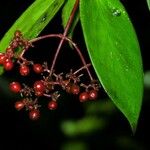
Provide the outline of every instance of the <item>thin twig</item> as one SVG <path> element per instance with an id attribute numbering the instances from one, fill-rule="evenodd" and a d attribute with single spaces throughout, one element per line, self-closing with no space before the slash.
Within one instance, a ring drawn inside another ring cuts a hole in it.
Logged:
<path id="1" fill-rule="evenodd" d="M 75 4 L 74 5 L 73 9 L 67 23 L 63 34 L 63 37 L 60 42 L 57 49 L 55 54 L 54 57 L 51 67 L 50 72 L 50 76 L 52 74 L 54 67 L 56 63 L 57 58 L 63 43 L 66 36 L 68 32 L 70 27 L 72 24 L 76 11 L 78 8 L 79 4 L 79 0 L 76 0 Z"/>
<path id="2" fill-rule="evenodd" d="M 77 74 L 78 73 L 84 69 L 85 69 L 90 66 L 92 65 L 90 63 L 88 64 L 87 65 L 80 68 L 73 73 L 73 74 Z"/>
<path id="3" fill-rule="evenodd" d="M 88 74 L 90 78 L 90 80 L 93 80 L 93 78 L 91 74 L 89 69 L 88 68 L 85 60 L 82 53 L 81 52 L 81 51 L 78 47 L 76 43 L 74 43 L 70 38 L 63 36 L 65 35 L 59 34 L 49 34 L 47 35 L 41 36 L 37 38 L 30 40 L 29 42 L 33 43 L 43 39 L 50 38 L 55 38 L 53 37 L 57 38 L 61 38 L 62 40 L 62 38 L 67 41 L 71 44 L 72 44 L 72 45 L 77 52 L 82 62 L 85 67 L 85 69 L 86 69 Z"/>

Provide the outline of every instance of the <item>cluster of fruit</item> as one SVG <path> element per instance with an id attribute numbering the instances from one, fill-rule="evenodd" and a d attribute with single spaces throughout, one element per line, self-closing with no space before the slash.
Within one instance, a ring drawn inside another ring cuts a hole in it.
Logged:
<path id="1" fill-rule="evenodd" d="M 91 80 L 89 84 L 88 85 L 84 84 L 81 81 L 81 77 L 84 75 L 79 73 L 87 66 L 84 66 L 77 71 L 73 72 L 71 68 L 70 72 L 64 75 L 63 73 L 57 74 L 49 69 L 47 64 L 45 61 L 43 64 L 37 63 L 35 63 L 24 58 L 24 53 L 33 45 L 28 40 L 24 39 L 20 31 L 16 31 L 12 40 L 5 53 L 0 53 L 0 65 L 4 65 L 3 66 L 6 71 L 9 71 L 13 69 L 13 67 L 16 63 L 19 64 L 19 72 L 21 76 L 27 76 L 30 74 L 31 68 L 36 74 L 40 74 L 40 80 L 35 81 L 32 87 L 30 87 L 25 84 L 20 84 L 20 82 L 14 81 L 10 83 L 9 87 L 12 92 L 20 94 L 22 98 L 21 100 L 16 102 L 14 107 L 18 110 L 20 110 L 24 108 L 29 111 L 29 118 L 32 120 L 37 120 L 40 116 L 40 112 L 39 108 L 41 107 L 39 104 L 39 99 L 42 97 L 47 97 L 49 100 L 48 105 L 48 109 L 53 110 L 54 110 L 58 107 L 58 103 L 57 101 L 60 96 L 59 90 L 60 88 L 71 94 L 77 95 L 79 96 L 79 100 L 80 102 L 84 102 L 90 100 L 94 100 L 98 98 L 99 85 L 96 80 Z M 21 53 L 17 53 L 18 48 Z"/>

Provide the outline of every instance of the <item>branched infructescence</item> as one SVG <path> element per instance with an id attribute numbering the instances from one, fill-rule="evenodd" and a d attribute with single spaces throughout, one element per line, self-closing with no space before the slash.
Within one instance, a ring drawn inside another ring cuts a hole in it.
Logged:
<path id="1" fill-rule="evenodd" d="M 15 108 L 18 110 L 25 108 L 25 110 L 29 111 L 29 118 L 33 120 L 37 120 L 40 116 L 40 107 L 39 102 L 41 97 L 46 97 L 48 100 L 47 107 L 51 110 L 55 110 L 58 106 L 58 100 L 61 96 L 59 90 L 61 89 L 69 93 L 74 95 L 78 95 L 80 102 L 84 102 L 89 100 L 93 100 L 97 99 L 98 95 L 99 87 L 99 83 L 95 80 L 93 78 L 88 67 L 92 65 L 86 63 L 82 54 L 80 50 L 74 42 L 70 39 L 60 34 L 52 34 L 40 37 L 29 41 L 25 39 L 20 31 L 16 31 L 12 40 L 7 48 L 5 53 L 0 53 L 0 64 L 4 66 L 4 70 L 8 71 L 12 70 L 15 64 L 19 64 L 19 71 L 20 75 L 25 77 L 30 75 L 30 71 L 33 70 L 37 74 L 41 75 L 39 80 L 35 81 L 33 85 L 30 87 L 24 83 L 21 84 L 17 81 L 12 81 L 9 86 L 10 90 L 15 93 L 19 93 L 21 97 L 21 100 L 15 103 Z M 26 59 L 24 55 L 26 51 L 27 51 L 32 47 L 34 42 L 41 40 L 47 38 L 62 38 L 72 44 L 74 48 L 80 56 L 83 66 L 77 70 L 70 69 L 70 72 L 66 74 L 62 73 L 56 74 L 56 68 L 51 70 L 47 62 L 43 62 L 43 64 L 37 63 L 33 61 Z M 86 75 L 80 72 L 85 69 L 86 70 L 90 80 L 88 83 L 82 83 L 82 79 Z M 19 48 L 19 53 L 17 52 Z"/>

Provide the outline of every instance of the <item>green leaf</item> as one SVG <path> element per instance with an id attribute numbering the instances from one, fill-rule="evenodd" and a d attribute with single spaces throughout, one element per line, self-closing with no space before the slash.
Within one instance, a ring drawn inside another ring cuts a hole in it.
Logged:
<path id="1" fill-rule="evenodd" d="M 107 93 L 111 99 L 120 110 L 124 114 L 128 120 L 131 126 L 133 131 L 135 131 L 141 107 L 143 91 L 143 74 L 141 56 L 139 47 L 136 35 L 127 13 L 121 3 L 117 0 L 84 0 L 80 0 L 80 17 L 84 35 L 87 48 L 93 65 L 95 69 L 97 75 L 102 85 Z"/>
<path id="2" fill-rule="evenodd" d="M 67 0 L 62 10 L 62 24 L 64 28 L 65 28 L 65 27 L 70 16 L 72 10 L 74 6 L 76 0 Z M 76 12 L 76 13 L 70 29 L 68 35 L 68 37 L 72 38 L 73 34 L 73 32 L 79 20 L 79 11 Z"/>
<path id="3" fill-rule="evenodd" d="M 23 34 L 25 38 L 30 39 L 37 37 L 40 33 L 51 20 L 58 11 L 64 2 L 64 0 L 36 0 L 23 14 L 19 17 L 13 25 L 4 36 L 0 42 L 0 52 L 4 52 L 12 38 L 14 33 L 16 30 L 20 30 Z M 0 75 L 2 72 L 2 68 L 0 68 Z"/>
<path id="4" fill-rule="evenodd" d="M 150 0 L 147 0 L 147 2 L 149 10 L 150 10 Z"/>

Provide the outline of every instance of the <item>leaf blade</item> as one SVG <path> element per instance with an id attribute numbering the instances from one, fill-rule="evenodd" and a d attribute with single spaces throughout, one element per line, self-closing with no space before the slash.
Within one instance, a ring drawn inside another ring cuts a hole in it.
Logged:
<path id="1" fill-rule="evenodd" d="M 150 0 L 147 0 L 147 4 L 150 11 Z"/>
<path id="2" fill-rule="evenodd" d="M 127 14 L 124 8 L 120 2 L 116 0 L 106 0 L 104 1 L 100 0 L 90 1 L 80 0 L 80 18 L 86 44 L 91 60 L 96 72 L 98 77 L 102 84 L 105 90 L 114 103 L 127 118 L 133 130 L 136 128 L 139 115 L 141 107 L 143 91 L 143 78 L 142 63 L 139 46 L 137 40 L 134 30 Z M 134 86 L 130 85 L 134 82 Z"/>

